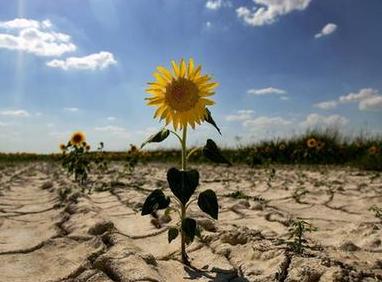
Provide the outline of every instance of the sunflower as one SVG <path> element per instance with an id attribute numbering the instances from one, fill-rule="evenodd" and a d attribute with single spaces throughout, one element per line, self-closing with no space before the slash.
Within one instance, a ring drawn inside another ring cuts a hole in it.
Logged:
<path id="1" fill-rule="evenodd" d="M 315 148 L 317 145 L 317 140 L 314 138 L 309 138 L 306 142 L 307 147 L 310 148 Z"/>
<path id="2" fill-rule="evenodd" d="M 206 106 L 214 105 L 214 101 L 208 98 L 214 94 L 214 90 L 219 84 L 211 81 L 210 75 L 202 75 L 201 70 L 201 66 L 195 66 L 193 59 L 189 59 L 188 65 L 182 58 L 178 65 L 175 61 L 171 61 L 173 72 L 161 66 L 157 67 L 157 71 L 153 75 L 157 81 L 149 83 L 149 87 L 145 91 L 152 96 L 146 99 L 149 106 L 156 106 L 157 108 L 153 117 L 161 120 L 165 120 L 166 124 L 172 123 L 175 130 L 185 128 L 188 124 L 194 129 L 196 124 L 200 124 L 205 120 L 206 114 Z"/>
<path id="3" fill-rule="evenodd" d="M 84 141 L 85 143 L 85 136 L 83 132 L 79 131 L 73 133 L 70 140 L 70 144 L 73 145 L 77 146 L 83 143 Z"/>
<path id="4" fill-rule="evenodd" d="M 66 148 L 65 144 L 60 144 L 59 147 L 61 151 L 65 151 L 66 149 Z"/>
<path id="5" fill-rule="evenodd" d="M 279 150 L 281 150 L 282 151 L 286 149 L 286 145 L 283 143 L 282 142 L 279 146 Z"/>
<path id="6" fill-rule="evenodd" d="M 91 147 L 91 146 L 87 144 L 85 147 L 86 152 L 87 151 L 90 151 Z"/>
<path id="7" fill-rule="evenodd" d="M 375 145 L 371 146 L 368 150 L 368 153 L 371 155 L 375 155 L 379 152 L 379 148 L 376 146 Z"/>

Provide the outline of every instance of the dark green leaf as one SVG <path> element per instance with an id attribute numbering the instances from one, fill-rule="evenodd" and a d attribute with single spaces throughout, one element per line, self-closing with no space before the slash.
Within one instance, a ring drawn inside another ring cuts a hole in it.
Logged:
<path id="1" fill-rule="evenodd" d="M 197 170 L 181 171 L 175 168 L 170 168 L 167 173 L 167 179 L 171 190 L 176 197 L 181 201 L 183 205 L 187 205 L 186 204 L 194 192 L 199 183 L 199 174 Z"/>
<path id="2" fill-rule="evenodd" d="M 177 228 L 171 227 L 168 231 L 168 241 L 170 244 L 172 240 L 173 241 L 178 236 L 179 232 Z"/>
<path id="3" fill-rule="evenodd" d="M 205 120 L 208 124 L 209 123 L 215 127 L 221 136 L 221 132 L 220 129 L 217 125 L 213 118 L 212 117 L 211 113 L 207 107 L 206 109 L 206 113 Z"/>
<path id="4" fill-rule="evenodd" d="M 218 219 L 218 208 L 219 210 L 218 204 L 217 197 L 214 191 L 213 191 L 209 189 L 199 194 L 198 201 L 198 205 L 202 211 L 206 213 L 215 219 Z"/>
<path id="5" fill-rule="evenodd" d="M 143 205 L 141 215 L 145 215 L 150 214 L 159 209 L 164 209 L 168 207 L 170 202 L 170 198 L 165 196 L 161 189 L 156 189 L 147 197 Z"/>
<path id="6" fill-rule="evenodd" d="M 205 146 L 203 148 L 203 155 L 210 160 L 216 163 L 224 163 L 230 165 L 231 165 L 231 162 L 226 159 L 222 154 L 220 150 L 212 139 L 208 139 Z"/>
<path id="7" fill-rule="evenodd" d="M 159 143 L 166 139 L 169 136 L 170 132 L 168 129 L 164 128 L 157 133 L 152 135 L 146 140 L 142 143 L 141 148 L 142 148 L 148 143 Z"/>
<path id="8" fill-rule="evenodd" d="M 196 232 L 196 222 L 194 219 L 190 218 L 185 218 L 182 223 L 182 229 L 184 232 L 186 236 L 186 243 L 188 244 L 192 242 L 193 242 Z"/>

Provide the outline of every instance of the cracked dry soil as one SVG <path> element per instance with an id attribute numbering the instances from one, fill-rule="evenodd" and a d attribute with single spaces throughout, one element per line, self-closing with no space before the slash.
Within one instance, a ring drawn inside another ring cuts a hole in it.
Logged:
<path id="1" fill-rule="evenodd" d="M 340 167 L 277 167 L 273 178 L 269 168 L 254 169 L 243 166 L 229 168 L 204 165 L 197 166 L 202 175 L 199 190 L 211 188 L 217 192 L 220 206 L 219 222 L 215 222 L 205 217 L 196 206 L 192 206 L 190 213 L 204 228 L 203 235 L 188 247 L 192 267 L 186 267 L 180 263 L 178 250 L 180 243 L 177 239 L 168 245 L 166 229 L 177 221 L 176 213 L 167 218 L 161 211 L 157 220 L 149 216 L 143 217 L 139 215 L 140 208 L 148 193 L 157 188 L 164 188 L 165 193 L 170 194 L 164 177 L 169 165 L 155 164 L 147 166 L 138 166 L 133 174 L 116 179 L 117 171 L 121 171 L 123 166 L 116 163 L 103 175 L 93 177 L 92 182 L 95 190 L 92 194 L 83 193 L 67 176 L 58 164 L 42 162 L 3 166 L 0 171 L 0 282 L 43 281 L 216 281 L 382 281 L 382 222 L 368 210 L 371 205 L 380 205 L 382 197 L 382 178 L 379 174 Z M 299 216 L 320 229 L 307 235 L 308 247 L 303 255 L 294 254 L 286 249 L 287 231 L 290 220 Z M 229 197 L 229 193 L 240 191 L 247 196 L 240 199 Z"/>

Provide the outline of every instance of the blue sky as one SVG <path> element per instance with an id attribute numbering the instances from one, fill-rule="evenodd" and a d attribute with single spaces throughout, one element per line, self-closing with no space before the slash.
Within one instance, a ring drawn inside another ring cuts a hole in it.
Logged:
<path id="1" fill-rule="evenodd" d="M 74 130 L 84 130 L 92 144 L 103 140 L 109 150 L 124 150 L 130 143 L 139 144 L 149 134 L 162 125 L 152 118 L 154 109 L 144 104 L 146 82 L 153 81 L 152 73 L 157 65 L 169 66 L 170 60 L 191 57 L 220 83 L 215 95 L 216 105 L 211 109 L 223 132 L 222 137 L 206 124 L 191 132 L 190 143 L 202 145 L 209 136 L 222 145 L 236 145 L 236 135 L 245 143 L 275 136 L 290 136 L 309 128 L 335 126 L 351 136 L 365 130 L 371 134 L 382 134 L 382 35 L 382 2 L 378 0 L 208 0 L 99 0 L 77 1 L 17 0 L 19 1 L 0 1 L 0 151 L 55 152 L 58 144 L 66 141 Z M 170 139 L 165 146 L 175 146 L 176 139 Z"/>

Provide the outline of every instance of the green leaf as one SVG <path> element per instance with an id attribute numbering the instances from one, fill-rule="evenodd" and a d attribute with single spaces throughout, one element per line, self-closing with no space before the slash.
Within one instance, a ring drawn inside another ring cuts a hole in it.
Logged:
<path id="1" fill-rule="evenodd" d="M 164 209 L 168 207 L 170 202 L 170 198 L 165 196 L 161 189 L 157 189 L 150 193 L 149 195 L 146 199 L 143 205 L 141 215 L 145 215 L 150 214 L 159 209 Z"/>
<path id="2" fill-rule="evenodd" d="M 181 201 L 183 205 L 186 205 L 188 201 L 194 192 L 196 188 L 199 184 L 199 174 L 197 170 L 181 171 L 175 168 L 170 168 L 167 173 L 167 179 L 171 190 L 174 195 Z"/>
<path id="3" fill-rule="evenodd" d="M 217 125 L 213 118 L 212 117 L 210 110 L 207 107 L 206 109 L 206 113 L 205 120 L 208 124 L 209 123 L 216 128 L 220 135 L 222 135 L 220 129 Z"/>
<path id="4" fill-rule="evenodd" d="M 206 213 L 216 220 L 218 219 L 218 212 L 219 208 L 218 204 L 217 197 L 214 191 L 213 191 L 209 189 L 199 194 L 198 201 L 198 205 L 202 211 Z"/>
<path id="5" fill-rule="evenodd" d="M 186 236 L 186 243 L 189 244 L 192 242 L 193 242 L 196 232 L 196 222 L 194 219 L 186 217 L 183 221 L 182 224 L 182 229 L 184 232 Z"/>
<path id="6" fill-rule="evenodd" d="M 172 240 L 173 241 L 178 236 L 179 232 L 177 228 L 173 227 L 171 227 L 168 231 L 168 241 L 170 244 Z"/>
<path id="7" fill-rule="evenodd" d="M 142 148 L 148 143 L 159 143 L 166 139 L 169 136 L 170 132 L 168 129 L 164 128 L 158 132 L 157 133 L 152 135 L 148 138 L 142 143 L 141 148 Z"/>
<path id="8" fill-rule="evenodd" d="M 205 146 L 203 148 L 203 155 L 210 160 L 216 163 L 224 163 L 230 165 L 232 165 L 231 162 L 226 159 L 222 154 L 220 150 L 212 139 L 208 139 Z"/>

